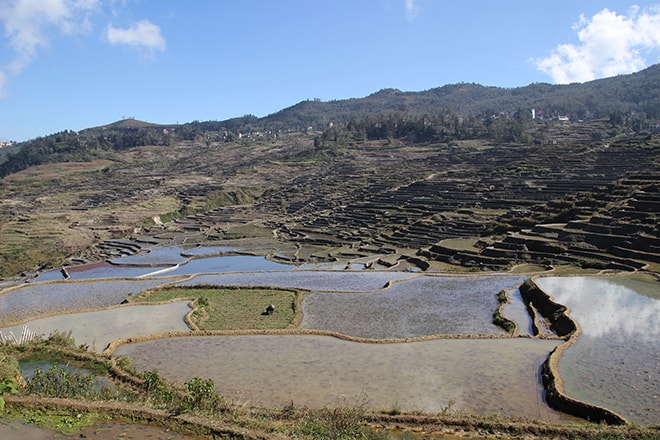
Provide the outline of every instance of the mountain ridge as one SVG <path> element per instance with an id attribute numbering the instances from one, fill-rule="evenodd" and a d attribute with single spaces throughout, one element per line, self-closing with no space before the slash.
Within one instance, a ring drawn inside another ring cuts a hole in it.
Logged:
<path id="1" fill-rule="evenodd" d="M 315 129 L 325 129 L 329 123 L 348 123 L 351 119 L 368 114 L 385 114 L 400 112 L 418 115 L 446 110 L 465 115 L 493 112 L 515 112 L 521 108 L 541 110 L 548 117 L 555 117 L 560 114 L 570 116 L 574 119 L 608 117 L 611 112 L 644 112 L 648 118 L 660 119 L 660 88 L 653 84 L 660 84 L 660 64 L 655 64 L 637 72 L 598 79 L 582 83 L 556 84 L 541 82 L 510 88 L 467 82 L 448 84 L 420 91 L 405 91 L 395 88 L 384 88 L 363 97 L 328 100 L 304 100 L 262 117 L 249 114 L 222 120 L 208 120 L 201 122 L 211 126 L 234 127 L 250 124 L 261 128 L 292 129 L 306 128 L 311 125 Z M 182 124 L 159 123 L 128 117 L 103 125 L 85 128 L 79 131 L 121 128 L 174 128 L 201 121 L 193 121 Z M 30 143 L 33 139 L 18 144 Z"/>
<path id="2" fill-rule="evenodd" d="M 275 136 L 279 133 L 313 130 L 318 133 L 323 132 L 322 142 L 340 139 L 354 141 L 394 138 L 407 138 L 409 142 L 442 141 L 490 138 L 499 141 L 545 142 L 542 127 L 532 135 L 521 136 L 529 127 L 532 120 L 587 120 L 608 119 L 616 132 L 657 132 L 660 110 L 660 63 L 639 72 L 582 83 L 563 85 L 536 83 L 516 88 L 505 88 L 469 83 L 450 84 L 419 92 L 407 92 L 392 88 L 382 89 L 365 97 L 329 101 L 305 100 L 261 118 L 249 114 L 220 121 L 194 121 L 182 124 L 160 124 L 129 118 L 75 132 L 67 130 L 14 145 L 12 149 L 0 152 L 0 177 L 43 163 L 82 161 L 105 157 L 112 152 L 148 145 L 171 145 L 181 141 L 214 142 L 230 142 L 248 136 Z M 593 139 L 611 138 L 611 133 L 592 133 L 588 135 Z M 339 126 L 348 129 L 341 134 Z"/>
<path id="3" fill-rule="evenodd" d="M 523 87 L 507 88 L 470 83 L 449 84 L 419 92 L 402 91 L 391 88 L 382 89 L 365 97 L 328 101 L 306 100 L 259 119 L 267 123 L 275 123 L 288 120 L 296 120 L 326 124 L 333 121 L 315 116 L 321 112 L 333 114 L 337 122 L 347 122 L 359 113 L 389 113 L 397 111 L 420 114 L 446 109 L 466 115 L 487 112 L 514 112 L 520 108 L 537 108 L 549 116 L 568 115 L 575 119 L 590 117 L 598 118 L 607 117 L 613 111 L 628 112 L 632 111 L 645 112 L 649 118 L 660 118 L 660 88 L 652 84 L 660 84 L 660 63 L 635 73 L 565 85 L 556 85 L 545 83 L 533 83 Z M 301 115 L 302 110 L 309 114 Z"/>

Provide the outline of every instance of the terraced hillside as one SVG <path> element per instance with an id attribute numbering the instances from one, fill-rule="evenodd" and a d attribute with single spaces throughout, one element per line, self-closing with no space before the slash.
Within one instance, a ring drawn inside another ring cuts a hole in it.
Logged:
<path id="1" fill-rule="evenodd" d="M 546 142 L 522 143 L 481 139 L 418 143 L 406 139 L 318 142 L 322 132 L 282 132 L 272 136 L 222 141 L 204 138 L 167 145 L 135 146 L 101 160 L 35 166 L 3 178 L 0 187 L 0 266 L 4 275 L 61 265 L 67 261 L 97 260 L 141 251 L 141 241 L 167 241 L 184 234 L 187 244 L 252 238 L 273 247 L 272 254 L 295 262 L 363 259 L 373 265 L 445 270 L 505 269 L 520 263 L 577 265 L 596 269 L 657 270 L 660 261 L 658 220 L 660 136 L 651 134 L 613 137 L 595 141 L 607 132 L 607 121 L 534 124 L 529 130 L 542 131 Z"/>
<path id="2" fill-rule="evenodd" d="M 646 267 L 656 271 L 660 260 L 657 217 L 659 196 L 658 141 L 658 137 L 607 143 L 560 143 L 545 145 L 493 145 L 475 142 L 414 146 L 399 144 L 366 143 L 344 146 L 342 153 L 330 158 L 297 151 L 298 157 L 261 164 L 236 174 L 220 186 L 269 184 L 252 203 L 216 208 L 142 231 L 153 239 L 172 236 L 173 232 L 193 234 L 196 240 L 222 240 L 253 235 L 276 236 L 282 249 L 278 256 L 300 262 L 366 259 L 388 265 L 406 261 L 421 269 L 440 268 L 505 269 L 519 263 L 551 264 L 571 264 L 589 268 L 634 270 Z"/>

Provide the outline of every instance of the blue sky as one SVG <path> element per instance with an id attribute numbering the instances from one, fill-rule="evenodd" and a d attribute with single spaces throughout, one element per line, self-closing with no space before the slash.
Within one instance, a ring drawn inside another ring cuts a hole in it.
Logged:
<path id="1" fill-rule="evenodd" d="M 457 82 L 474 82 L 489 86 L 516 87 L 536 82 L 569 83 L 633 72 L 660 62 L 660 1 L 576 0 L 533 1 L 525 0 L 129 0 L 0 0 L 0 139 L 20 141 L 67 129 L 77 130 L 130 117 L 158 123 L 181 123 L 196 120 L 221 120 L 246 114 L 265 116 L 306 99 L 332 100 L 367 96 L 385 87 L 416 92 Z"/>

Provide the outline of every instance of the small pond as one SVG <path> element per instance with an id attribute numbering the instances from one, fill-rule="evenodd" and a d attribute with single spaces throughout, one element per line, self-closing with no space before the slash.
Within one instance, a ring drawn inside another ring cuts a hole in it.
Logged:
<path id="1" fill-rule="evenodd" d="M 57 370 L 64 370 L 73 375 L 77 373 L 86 376 L 93 373 L 89 370 L 83 368 L 79 368 L 65 363 L 42 360 L 27 360 L 19 362 L 19 368 L 22 376 L 28 381 L 34 377 L 36 371 L 38 367 L 43 373 L 47 373 L 54 365 Z M 107 377 L 94 375 L 93 388 L 98 391 L 104 389 L 116 392 L 118 387 Z"/>
<path id="2" fill-rule="evenodd" d="M 292 402 L 299 406 L 318 407 L 363 404 L 372 409 L 387 410 L 398 408 L 407 411 L 420 410 L 432 412 L 451 411 L 466 411 L 483 415 L 496 414 L 559 421 L 563 417 L 544 404 L 542 387 L 539 381 L 539 367 L 558 342 L 523 338 L 484 340 L 434 340 L 421 342 L 390 344 L 368 344 L 347 341 L 325 336 L 260 335 L 256 336 L 219 336 L 170 338 L 120 346 L 115 354 L 126 355 L 141 370 L 157 369 L 164 377 L 183 382 L 195 377 L 211 378 L 221 394 L 236 402 L 282 408 Z"/>
<path id="3" fill-rule="evenodd" d="M 641 284 L 618 277 L 547 277 L 536 279 L 537 284 L 559 303 L 570 307 L 570 314 L 580 325 L 582 332 L 573 346 L 566 350 L 559 363 L 559 371 L 564 383 L 564 391 L 572 397 L 611 409 L 633 422 L 643 424 L 660 424 L 660 300 L 644 293 L 644 289 Z M 646 288 L 650 286 L 658 295 L 657 284 L 645 283 Z"/>

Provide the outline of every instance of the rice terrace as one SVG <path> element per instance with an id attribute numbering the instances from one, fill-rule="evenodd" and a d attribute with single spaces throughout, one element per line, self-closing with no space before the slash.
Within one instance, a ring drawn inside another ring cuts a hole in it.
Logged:
<path id="1" fill-rule="evenodd" d="M 535 85 L 511 90 L 462 83 L 422 92 L 379 91 L 365 98 L 331 102 L 305 101 L 261 119 L 250 115 L 228 120 L 161 125 L 130 119 L 77 132 L 68 130 L 0 149 L 0 437 L 8 439 L 59 433 L 108 439 L 121 433 L 172 438 L 311 438 L 440 439 L 476 438 L 573 439 L 659 438 L 660 434 L 660 191 L 660 65 L 638 73 L 566 86 Z"/>

